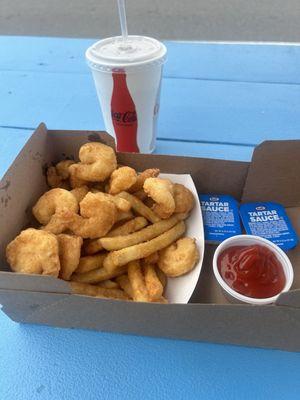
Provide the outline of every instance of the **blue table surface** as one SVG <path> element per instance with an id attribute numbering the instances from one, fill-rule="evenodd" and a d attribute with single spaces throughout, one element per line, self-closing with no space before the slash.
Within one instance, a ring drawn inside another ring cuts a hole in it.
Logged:
<path id="1" fill-rule="evenodd" d="M 300 391 L 300 354 L 279 351 L 121 335 L 81 330 L 73 330 L 16 324 L 0 312 L 0 399 L 118 399 L 298 399 Z M 266 139 L 300 139 L 300 46 L 293 45 L 200 43 L 194 42 L 166 42 L 169 56 L 164 72 L 156 153 L 160 153 L 229 159 L 250 160 L 255 145 Z M 50 129 L 104 129 L 103 123 L 90 73 L 84 62 L 84 51 L 95 40 L 81 39 L 18 37 L 0 37 L 0 177 L 4 173 L 39 122 L 44 121 Z"/>

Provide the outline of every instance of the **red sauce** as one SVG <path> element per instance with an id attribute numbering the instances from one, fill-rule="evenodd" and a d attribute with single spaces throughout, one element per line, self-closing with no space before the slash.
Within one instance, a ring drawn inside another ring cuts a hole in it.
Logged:
<path id="1" fill-rule="evenodd" d="M 217 262 L 219 272 L 226 283 L 237 292 L 248 297 L 257 298 L 266 298 L 271 297 L 281 292 L 285 285 L 286 280 L 283 268 L 275 255 L 266 247 L 258 245 L 252 245 L 250 246 L 233 246 L 223 251 L 219 256 Z"/>

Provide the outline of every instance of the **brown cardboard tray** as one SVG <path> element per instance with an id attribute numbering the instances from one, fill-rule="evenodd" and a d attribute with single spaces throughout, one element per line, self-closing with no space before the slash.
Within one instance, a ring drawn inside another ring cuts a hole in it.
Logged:
<path id="1" fill-rule="evenodd" d="M 47 188 L 44 174 L 46 166 L 67 157 L 75 158 L 81 145 L 89 141 L 99 141 L 114 146 L 113 139 L 104 132 L 78 131 L 50 131 L 42 123 L 28 141 L 0 182 L 0 302 L 3 306 L 3 310 L 13 321 L 72 328 L 84 328 L 116 332 L 224 343 L 300 351 L 300 245 L 288 253 L 294 267 L 295 278 L 292 290 L 280 296 L 274 305 L 260 306 L 229 304 L 213 276 L 212 261 L 215 245 L 206 245 L 204 262 L 199 281 L 189 304 L 154 304 L 114 301 L 71 294 L 67 282 L 47 276 L 30 276 L 10 272 L 5 257 L 5 247 L 21 230 L 32 222 L 31 209 L 36 200 Z M 118 153 L 118 163 L 129 165 L 137 169 L 156 167 L 167 173 L 190 173 L 199 193 L 215 193 L 230 194 L 242 202 L 251 201 L 276 201 L 284 205 L 299 236 L 300 230 L 300 141 L 266 141 L 255 149 L 251 163 L 187 157 Z"/>

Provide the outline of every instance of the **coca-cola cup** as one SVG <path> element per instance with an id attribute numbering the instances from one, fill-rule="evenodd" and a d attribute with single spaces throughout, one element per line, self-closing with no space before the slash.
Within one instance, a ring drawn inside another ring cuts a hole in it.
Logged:
<path id="1" fill-rule="evenodd" d="M 147 37 L 130 35 L 126 41 L 121 37 L 106 38 L 97 42 L 87 49 L 86 56 L 88 63 L 91 68 L 104 119 L 106 131 L 115 137 L 118 151 L 129 152 L 151 153 L 155 147 L 157 121 L 159 106 L 162 70 L 166 57 L 166 46 L 155 39 Z"/>

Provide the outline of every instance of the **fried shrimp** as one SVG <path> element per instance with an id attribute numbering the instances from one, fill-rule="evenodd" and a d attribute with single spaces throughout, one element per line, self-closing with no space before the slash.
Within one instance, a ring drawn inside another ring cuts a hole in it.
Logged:
<path id="1" fill-rule="evenodd" d="M 136 182 L 132 185 L 128 191 L 131 193 L 134 193 L 142 190 L 143 188 L 144 183 L 146 179 L 152 177 L 156 177 L 159 175 L 160 171 L 159 169 L 155 168 L 150 168 L 152 169 L 147 169 L 142 172 L 139 174 L 138 174 Z"/>
<path id="2" fill-rule="evenodd" d="M 77 213 L 78 209 L 78 202 L 75 197 L 72 193 L 64 189 L 59 188 L 55 188 L 48 191 L 42 195 L 32 209 L 33 215 L 41 224 L 46 225 L 50 220 L 53 215 L 60 212 L 64 210 L 68 210 Z"/>
<path id="3" fill-rule="evenodd" d="M 170 217 L 173 213 L 175 209 L 175 205 L 173 185 L 171 181 L 167 179 L 155 178 L 147 178 L 144 183 L 143 187 L 148 196 L 152 198 L 156 203 L 153 207 L 153 211 L 161 218 L 165 219 Z"/>
<path id="4" fill-rule="evenodd" d="M 21 232 L 13 241 L 9 243 L 6 249 L 6 258 L 13 271 L 28 274 L 37 274 L 50 275 L 56 277 L 58 276 L 60 269 L 59 250 L 58 241 L 55 235 L 44 231 L 30 228 Z"/>
<path id="5" fill-rule="evenodd" d="M 111 195 L 107 193 L 99 192 L 96 193 L 96 195 L 99 199 L 106 200 L 113 202 L 116 206 L 118 210 L 124 212 L 128 212 L 131 208 L 131 204 L 125 199 Z"/>
<path id="6" fill-rule="evenodd" d="M 175 183 L 174 186 L 175 211 L 175 213 L 186 213 L 190 212 L 193 207 L 194 207 L 195 201 L 193 193 L 183 185 Z"/>
<path id="7" fill-rule="evenodd" d="M 70 176 L 70 172 L 69 169 L 70 165 L 74 164 L 74 161 L 70 160 L 64 160 L 53 166 L 49 167 L 47 170 L 47 181 L 48 185 L 52 188 L 58 188 L 56 187 L 66 188 L 68 187 L 68 183 L 67 181 Z"/>
<path id="8" fill-rule="evenodd" d="M 123 191 L 124 191 L 128 190 L 131 186 L 135 184 L 137 180 L 137 176 L 136 172 L 133 168 L 125 166 L 117 169 L 112 173 L 110 179 L 108 192 L 111 194 L 117 194 Z"/>
<path id="9" fill-rule="evenodd" d="M 158 266 L 167 276 L 172 277 L 177 277 L 183 275 L 192 270 L 195 266 L 199 259 L 199 252 L 196 243 L 195 239 L 185 237 L 172 244 L 159 252 L 159 257 Z"/>
<path id="10" fill-rule="evenodd" d="M 61 267 L 60 273 L 60 277 L 65 280 L 69 280 L 72 274 L 78 266 L 80 260 L 81 248 L 83 241 L 81 237 L 64 234 L 60 234 L 57 236 L 59 247 L 59 255 Z"/>
<path id="11" fill-rule="evenodd" d="M 83 238 L 95 239 L 106 235 L 110 230 L 116 221 L 117 217 L 117 207 L 113 202 L 105 200 L 99 199 L 96 194 L 88 193 L 80 203 L 80 215 L 68 210 L 53 215 L 49 223 L 43 228 L 46 230 L 57 234 L 69 230 L 74 233 L 74 234 Z"/>
<path id="12" fill-rule="evenodd" d="M 87 193 L 88 193 L 89 189 L 87 186 L 80 186 L 82 187 L 77 187 L 71 190 L 70 192 L 74 195 L 78 202 L 79 203 L 83 200 Z"/>
<path id="13" fill-rule="evenodd" d="M 74 176 L 78 179 L 94 182 L 103 181 L 108 178 L 111 174 L 117 167 L 117 163 L 116 156 L 114 150 L 110 147 L 104 144 L 97 142 L 92 142 L 84 144 L 80 149 L 79 154 L 80 163 L 72 165 L 70 168 L 70 170 Z"/>

